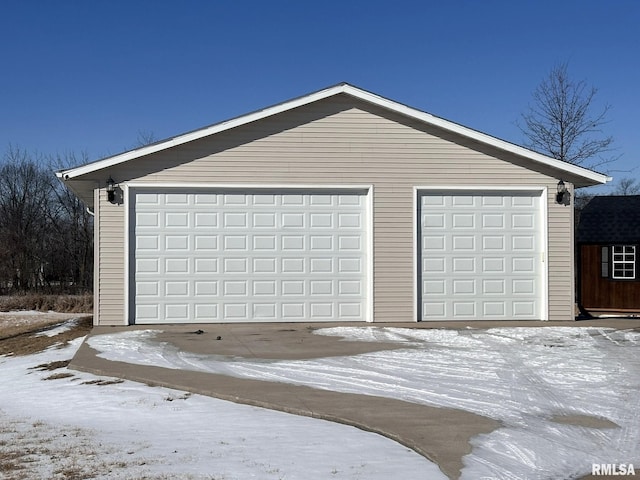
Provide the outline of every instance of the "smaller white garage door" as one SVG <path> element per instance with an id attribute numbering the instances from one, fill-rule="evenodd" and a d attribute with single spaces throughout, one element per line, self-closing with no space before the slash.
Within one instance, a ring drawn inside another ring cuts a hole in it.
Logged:
<path id="1" fill-rule="evenodd" d="M 133 189 L 130 193 L 130 225 L 132 266 L 130 322 L 141 323 L 284 321 L 366 321 L 367 268 L 366 191 L 251 191 L 163 190 Z"/>
<path id="2" fill-rule="evenodd" d="M 420 318 L 424 320 L 480 320 L 545 319 L 544 264 L 544 236 L 541 192 L 524 192 L 422 191 L 418 197 L 419 221 L 419 264 Z"/>

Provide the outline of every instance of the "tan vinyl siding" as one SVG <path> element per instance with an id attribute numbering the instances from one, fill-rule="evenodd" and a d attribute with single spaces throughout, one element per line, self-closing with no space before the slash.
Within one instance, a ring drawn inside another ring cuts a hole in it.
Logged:
<path id="1" fill-rule="evenodd" d="M 98 267 L 99 271 L 98 283 L 99 287 L 97 294 L 99 301 L 97 322 L 101 325 L 120 325 L 124 324 L 125 284 L 125 266 L 124 205 L 110 204 L 106 199 L 106 192 L 102 189 L 97 203 L 99 211 L 96 224 L 100 234 L 100 241 Z"/>
<path id="2" fill-rule="evenodd" d="M 549 252 L 549 320 L 571 320 L 575 318 L 574 305 L 574 256 L 573 207 L 562 205 L 558 205 L 555 201 L 556 185 L 551 185 L 549 194 Z"/>
<path id="3" fill-rule="evenodd" d="M 112 168 L 109 172 L 117 182 L 210 184 L 215 185 L 373 185 L 374 285 L 374 320 L 378 322 L 414 321 L 414 186 L 529 186 L 533 188 L 548 187 L 549 253 L 549 319 L 569 319 L 573 303 L 571 207 L 554 204 L 557 180 L 550 171 L 533 171 L 526 160 L 510 156 L 453 135 L 343 96 L 337 96 L 174 148 L 171 148 Z M 124 207 L 107 204 L 102 194 L 100 228 L 101 238 L 100 323 L 105 324 L 123 323 L 124 308 Z"/>

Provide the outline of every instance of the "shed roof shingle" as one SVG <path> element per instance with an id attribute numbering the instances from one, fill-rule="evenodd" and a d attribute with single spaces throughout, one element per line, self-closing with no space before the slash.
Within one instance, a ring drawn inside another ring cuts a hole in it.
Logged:
<path id="1" fill-rule="evenodd" d="M 640 243 L 640 195 L 632 196 L 596 196 L 582 210 L 577 231 L 577 240 L 581 243 L 614 243 L 635 244 Z"/>

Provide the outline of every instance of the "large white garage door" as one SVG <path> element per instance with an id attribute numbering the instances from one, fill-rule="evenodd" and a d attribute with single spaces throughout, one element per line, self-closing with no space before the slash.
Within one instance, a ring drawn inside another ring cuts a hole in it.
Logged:
<path id="1" fill-rule="evenodd" d="M 133 301 L 129 314 L 133 323 L 147 323 L 281 321 L 366 321 L 367 266 L 366 191 L 235 191 L 175 190 L 153 191 L 133 188 L 130 195 L 131 274 L 131 294 Z"/>
<path id="2" fill-rule="evenodd" d="M 540 192 L 517 193 L 449 191 L 423 191 L 418 195 L 419 219 L 419 263 L 420 317 L 424 320 L 438 320 L 545 319 L 544 266 L 544 234 Z"/>

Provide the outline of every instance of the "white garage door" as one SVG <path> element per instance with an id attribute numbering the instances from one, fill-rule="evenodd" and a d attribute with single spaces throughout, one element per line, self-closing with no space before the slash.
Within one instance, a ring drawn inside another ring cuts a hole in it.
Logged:
<path id="1" fill-rule="evenodd" d="M 133 302 L 130 312 L 134 323 L 227 322 L 268 321 L 357 321 L 366 319 L 367 266 L 366 197 L 365 191 L 179 191 L 175 190 L 153 191 L 132 189 L 130 196 L 130 228 L 133 272 L 131 282 Z"/>
<path id="2" fill-rule="evenodd" d="M 544 234 L 540 192 L 515 193 L 448 191 L 426 191 L 419 194 L 419 237 L 420 267 L 419 277 L 420 303 L 420 316 L 423 320 L 544 319 L 545 311 L 543 278 L 544 272 Z"/>

